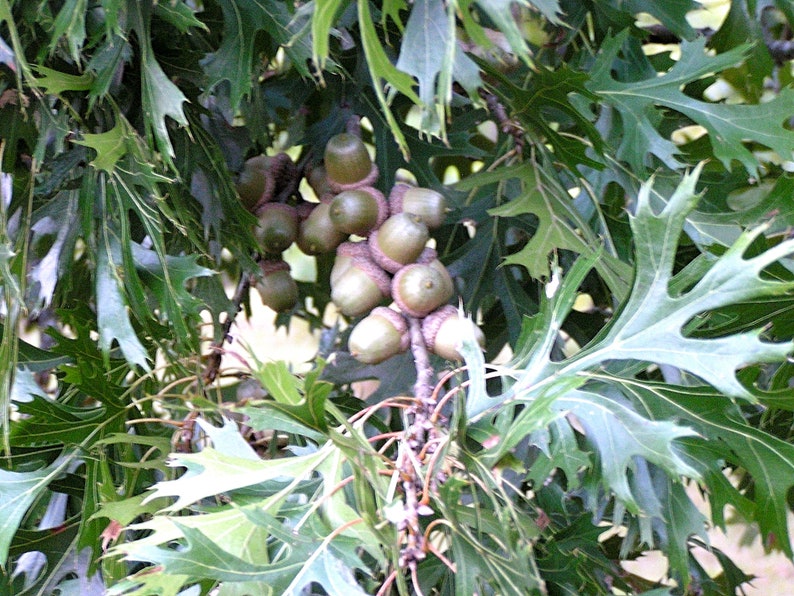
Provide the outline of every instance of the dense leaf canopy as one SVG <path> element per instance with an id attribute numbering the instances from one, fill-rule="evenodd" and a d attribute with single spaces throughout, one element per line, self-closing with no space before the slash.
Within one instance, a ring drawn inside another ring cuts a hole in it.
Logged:
<path id="1" fill-rule="evenodd" d="M 0 395 L 3 462 L 0 468 L 0 594 L 462 594 L 733 594 L 750 577 L 716 549 L 719 572 L 705 571 L 709 527 L 725 528 L 731 514 L 759 528 L 765 547 L 794 557 L 789 521 L 794 482 L 794 256 L 793 5 L 789 0 L 309 0 L 0 0 Z M 345 185 L 323 148 L 341 132 L 366 143 L 365 180 L 378 220 L 366 241 L 322 249 L 312 223 Z M 232 322 L 251 311 L 257 289 L 281 328 L 303 319 L 320 346 L 311 362 L 224 358 Z M 427 189 L 445 205 L 423 256 L 400 261 L 389 252 L 383 220 L 407 185 Z M 395 353 L 368 360 L 347 339 L 372 306 L 344 317 L 337 279 L 354 271 L 376 287 L 374 304 L 398 303 L 387 320 Z M 430 315 L 410 313 L 397 279 L 418 260 L 451 296 L 458 363 L 436 356 Z M 266 244 L 265 212 L 292 216 L 298 235 L 283 255 Z M 664 553 L 668 567 L 660 581 L 635 574 L 622 565 L 653 549 Z M 362 395 L 358 381 L 375 379 L 378 387 Z"/>

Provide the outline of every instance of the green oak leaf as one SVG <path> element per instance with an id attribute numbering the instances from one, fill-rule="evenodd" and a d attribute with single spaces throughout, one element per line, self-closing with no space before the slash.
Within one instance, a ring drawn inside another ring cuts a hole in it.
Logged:
<path id="1" fill-rule="evenodd" d="M 0 520 L 0 561 L 7 561 L 10 544 L 29 506 L 45 491 L 52 480 L 62 473 L 73 458 L 68 456 L 61 456 L 49 465 L 38 470 L 26 472 L 17 472 L 0 469 L 0 506 L 3 512 L 3 516 Z"/>
<path id="2" fill-rule="evenodd" d="M 695 35 L 695 31 L 687 20 L 687 14 L 696 9 L 700 8 L 700 3 L 693 0 L 667 0 L 660 2 L 653 0 L 628 0 L 624 2 L 617 2 L 623 10 L 629 11 L 633 14 L 644 13 L 649 14 L 654 17 L 674 34 L 683 39 L 692 39 Z"/>
<path id="3" fill-rule="evenodd" d="M 134 134 L 125 119 L 119 118 L 113 128 L 103 133 L 84 133 L 82 139 L 73 141 L 77 144 L 91 148 L 96 152 L 96 158 L 90 162 L 95 168 L 109 173 L 113 171 L 117 163 L 127 152 L 128 135 Z"/>
<path id="4" fill-rule="evenodd" d="M 258 74 L 253 71 L 254 61 L 254 41 L 258 32 L 265 31 L 270 35 L 274 43 L 284 48 L 294 67 L 304 76 L 310 76 L 308 62 L 312 57 L 312 48 L 305 36 L 297 35 L 293 21 L 293 17 L 288 11 L 287 4 L 274 0 L 221 0 L 219 3 L 223 13 L 223 28 L 222 41 L 218 50 L 208 55 L 203 65 L 208 78 L 208 89 L 212 89 L 224 80 L 230 83 L 230 97 L 232 109 L 236 108 L 244 96 L 250 92 L 253 84 L 253 77 Z"/>
<path id="5" fill-rule="evenodd" d="M 90 89 L 94 81 L 94 75 L 88 72 L 78 75 L 65 73 L 49 68 L 42 66 L 37 66 L 35 70 L 40 76 L 36 79 L 36 83 L 49 94 L 57 95 L 67 91 L 84 91 Z"/>
<path id="6" fill-rule="evenodd" d="M 729 397 L 756 401 L 756 393 L 739 381 L 737 371 L 749 365 L 784 361 L 794 348 L 794 341 L 777 342 L 761 340 L 762 328 L 705 338 L 691 336 L 686 330 L 701 314 L 762 297 L 782 296 L 794 290 L 794 282 L 775 281 L 760 276 L 764 269 L 794 252 L 794 240 L 783 241 L 752 257 L 745 258 L 745 251 L 767 230 L 765 225 L 744 232 L 721 257 L 714 257 L 694 282 L 679 286 L 673 273 L 679 240 L 686 218 L 699 200 L 694 191 L 700 169 L 687 175 L 661 211 L 657 214 L 651 207 L 651 184 L 644 185 L 638 197 L 635 213 L 630 218 L 635 244 L 635 277 L 628 298 L 602 332 L 588 345 L 568 359 L 552 362 L 551 350 L 558 332 L 572 305 L 571 297 L 583 279 L 581 267 L 574 267 L 566 278 L 551 280 L 546 288 L 547 299 L 542 301 L 538 318 L 547 322 L 525 336 L 515 351 L 516 381 L 504 394 L 488 400 L 478 400 L 467 408 L 469 417 L 477 417 L 490 407 L 515 400 L 528 401 L 563 392 L 564 384 L 585 379 L 584 373 L 615 362 L 646 362 L 670 366 L 692 374 Z M 681 273 L 690 282 L 691 274 L 685 269 Z"/>
<path id="7" fill-rule="evenodd" d="M 150 371 L 149 356 L 137 335 L 131 323 L 123 290 L 125 283 L 120 244 L 117 238 L 111 235 L 105 230 L 104 244 L 98 248 L 95 277 L 97 320 L 100 347 L 107 359 L 114 340 L 118 342 L 120 350 L 130 364 L 139 366 L 146 371 Z"/>
<path id="8" fill-rule="evenodd" d="M 169 546 L 149 545 L 139 545 L 126 555 L 127 560 L 149 561 L 161 568 L 157 572 L 169 575 L 188 575 L 194 578 L 204 578 L 232 582 L 264 582 L 270 589 L 269 594 L 299 595 L 306 586 L 316 582 L 329 589 L 331 593 L 365 594 L 356 582 L 347 557 L 340 559 L 331 545 L 345 540 L 338 538 L 319 541 L 296 531 L 284 531 L 280 522 L 273 520 L 269 529 L 271 534 L 278 533 L 284 538 L 282 552 L 277 562 L 267 563 L 267 558 L 254 561 L 247 561 L 224 549 L 199 529 L 173 520 L 173 524 L 180 531 L 186 542 L 185 549 L 175 550 Z M 356 544 L 347 544 L 347 549 L 354 549 Z M 264 517 L 260 512 L 259 519 Z"/>
<path id="9" fill-rule="evenodd" d="M 452 98 L 452 79 L 458 79 L 471 95 L 476 95 L 476 90 L 482 83 L 475 64 L 459 48 L 455 31 L 454 5 L 445 6 L 441 0 L 417 0 L 414 4 L 405 28 L 402 44 L 396 67 L 416 77 L 419 85 L 419 96 L 422 102 L 422 116 L 420 127 L 426 133 L 446 137 L 445 123 Z"/>
<path id="10" fill-rule="evenodd" d="M 135 0 L 129 0 L 128 4 L 131 27 L 136 33 L 139 41 L 142 103 L 147 129 L 153 136 L 156 145 L 166 162 L 170 165 L 175 154 L 168 132 L 166 118 L 170 117 L 179 125 L 184 126 L 188 124 L 182 105 L 187 99 L 180 89 L 168 77 L 155 57 L 155 52 L 152 46 L 151 25 L 151 17 L 152 5 L 147 2 L 139 2 Z"/>
<path id="11" fill-rule="evenodd" d="M 184 467 L 188 470 L 177 480 L 163 481 L 156 484 L 147 501 L 158 497 L 177 496 L 177 501 L 166 509 L 169 511 L 175 511 L 207 497 L 277 479 L 292 478 L 308 478 L 324 460 L 333 454 L 329 447 L 307 455 L 274 460 L 253 460 L 249 458 L 225 454 L 212 448 L 206 448 L 199 453 L 187 454 L 173 454 L 167 465 L 173 467 Z"/>
<path id="12" fill-rule="evenodd" d="M 639 194 L 636 212 L 630 219 L 636 247 L 635 266 L 636 273 L 630 297 L 607 328 L 605 335 L 596 345 L 587 348 L 577 357 L 585 361 L 606 349 L 610 351 L 610 359 L 642 360 L 671 365 L 694 374 L 729 396 L 753 399 L 753 394 L 736 379 L 736 371 L 751 363 L 783 361 L 794 345 L 790 342 L 775 343 L 763 341 L 758 330 L 709 339 L 699 339 L 686 336 L 683 329 L 701 313 L 762 296 L 780 296 L 794 290 L 794 283 L 767 280 L 760 275 L 763 269 L 794 252 L 794 241 L 785 241 L 754 257 L 744 258 L 745 251 L 767 228 L 763 225 L 745 232 L 735 242 L 689 290 L 672 294 L 669 285 L 673 278 L 673 269 L 678 240 L 686 218 L 698 201 L 694 188 L 700 168 L 693 173 L 686 176 L 663 210 L 656 215 L 650 206 L 650 185 L 645 185 Z"/>
<path id="13" fill-rule="evenodd" d="M 746 423 L 739 408 L 712 389 L 703 387 L 682 387 L 645 381 L 609 377 L 605 379 L 618 388 L 650 416 L 661 419 L 676 419 L 696 430 L 711 445 L 718 445 L 722 449 L 724 458 L 739 465 L 752 476 L 754 483 L 753 499 L 756 504 L 753 516 L 765 536 L 774 536 L 778 545 L 791 557 L 792 547 L 788 525 L 788 506 L 786 496 L 794 485 L 794 446 Z M 752 511 L 745 506 L 745 514 Z"/>
<path id="14" fill-rule="evenodd" d="M 66 0 L 62 5 L 54 21 L 49 51 L 54 52 L 64 37 L 71 58 L 76 65 L 81 63 L 81 50 L 86 39 L 86 16 L 88 0 Z"/>
<path id="15" fill-rule="evenodd" d="M 199 28 L 208 31 L 208 27 L 195 16 L 194 8 L 192 8 L 183 0 L 178 0 L 169 2 L 161 2 L 154 5 L 154 15 L 176 27 L 180 32 L 185 33 L 189 31 L 193 28 Z"/>
<path id="16" fill-rule="evenodd" d="M 692 429 L 667 420 L 652 421 L 635 412 L 631 405 L 623 402 L 619 396 L 612 396 L 606 391 L 599 391 L 593 388 L 584 388 L 569 392 L 554 402 L 553 407 L 557 410 L 573 414 L 585 430 L 588 441 L 595 446 L 604 485 L 610 490 L 634 513 L 639 513 L 639 508 L 630 487 L 627 470 L 634 468 L 633 457 L 638 456 L 664 469 L 672 477 L 700 478 L 699 472 L 687 463 L 676 450 L 674 440 L 698 434 Z"/>
<path id="17" fill-rule="evenodd" d="M 603 43 L 601 54 L 592 68 L 588 89 L 599 96 L 603 102 L 617 110 L 622 120 L 622 139 L 617 150 L 617 157 L 627 162 L 639 172 L 643 168 L 646 154 L 653 153 L 669 167 L 676 168 L 680 165 L 674 157 L 679 151 L 672 142 L 662 136 L 656 126 L 661 117 L 660 107 L 668 108 L 681 113 L 707 129 L 714 154 L 728 169 L 733 160 L 738 160 L 752 176 L 758 176 L 758 161 L 744 144 L 748 141 L 754 142 L 776 151 L 782 159 L 792 159 L 794 155 L 794 132 L 783 127 L 785 115 L 794 112 L 794 91 L 786 89 L 769 102 L 757 105 L 733 105 L 709 103 L 687 96 L 681 89 L 687 84 L 740 63 L 745 57 L 747 47 L 738 47 L 712 57 L 705 50 L 705 39 L 700 38 L 692 42 L 681 42 L 681 57 L 669 71 L 659 76 L 639 81 L 621 82 L 614 79 L 611 71 L 615 58 L 629 33 L 625 32 Z"/>
<path id="18" fill-rule="evenodd" d="M 463 189 L 495 179 L 502 180 L 517 178 L 522 186 L 521 194 L 500 206 L 488 210 L 489 215 L 501 217 L 512 217 L 531 212 L 538 220 L 537 231 L 527 243 L 518 251 L 505 257 L 503 265 L 523 265 L 533 278 L 541 279 L 550 277 L 549 256 L 559 250 L 570 250 L 587 257 L 592 256 L 602 242 L 574 206 L 572 197 L 564 189 L 555 176 L 536 164 L 528 163 L 508 168 L 503 168 L 490 175 L 473 175 L 457 185 L 457 189 Z M 629 266 L 623 263 L 613 256 L 601 252 L 601 257 L 594 266 L 618 297 L 625 296 L 630 272 Z"/>

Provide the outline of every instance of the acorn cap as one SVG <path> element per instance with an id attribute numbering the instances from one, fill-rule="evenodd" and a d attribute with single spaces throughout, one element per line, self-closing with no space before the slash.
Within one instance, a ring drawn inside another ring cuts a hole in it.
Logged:
<path id="1" fill-rule="evenodd" d="M 453 294 L 450 290 L 451 284 L 446 281 L 442 273 L 437 269 L 429 265 L 414 263 L 406 266 L 399 270 L 393 279 L 391 291 L 393 299 L 402 312 L 412 317 L 421 318 L 426 316 L 449 300 Z"/>
<path id="2" fill-rule="evenodd" d="M 384 300 L 389 295 L 390 289 L 390 278 L 384 271 L 368 258 L 354 257 L 346 270 L 337 276 L 331 288 L 331 299 L 343 315 L 350 317 L 360 316 L 370 311 Z"/>
<path id="3" fill-rule="evenodd" d="M 429 232 L 426 226 L 418 216 L 405 213 L 399 213 L 387 218 L 379 228 L 370 233 L 369 244 L 373 259 L 382 267 L 391 273 L 395 273 L 403 266 L 415 262 L 424 249 L 429 237 Z"/>
<path id="4" fill-rule="evenodd" d="M 367 242 L 358 242 L 346 241 L 339 245 L 336 250 L 336 255 L 330 275 L 330 284 L 334 285 L 334 280 L 348 268 L 354 258 L 365 258 L 371 260 L 369 248 Z"/>

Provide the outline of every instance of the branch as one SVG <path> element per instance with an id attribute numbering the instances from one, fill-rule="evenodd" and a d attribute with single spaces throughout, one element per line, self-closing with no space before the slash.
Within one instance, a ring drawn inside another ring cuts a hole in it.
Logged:
<path id="1" fill-rule="evenodd" d="M 207 358 L 207 366 L 203 376 L 203 380 L 205 384 L 211 384 L 216 378 L 220 368 L 223 352 L 223 344 L 230 339 L 229 332 L 237 314 L 240 312 L 242 303 L 249 291 L 251 281 L 249 275 L 243 273 L 231 300 L 234 307 L 234 312 L 228 316 L 222 325 L 220 339 L 212 343 L 210 347 L 210 352 Z"/>

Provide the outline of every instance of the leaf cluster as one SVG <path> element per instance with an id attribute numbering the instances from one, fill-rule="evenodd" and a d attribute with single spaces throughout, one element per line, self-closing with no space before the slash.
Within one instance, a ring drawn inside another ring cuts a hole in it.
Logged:
<path id="1" fill-rule="evenodd" d="M 785 49 L 794 18 L 789 2 L 724 0 L 718 17 L 693 0 L 455 0 L 318 0 L 302 3 L 273 0 L 34 0 L 0 0 L 0 397 L 3 459 L 0 468 L 0 594 L 50 594 L 88 585 L 111 594 L 464 594 L 732 594 L 751 578 L 709 544 L 707 530 L 739 519 L 757 526 L 768 548 L 794 555 L 788 524 L 794 472 L 792 417 L 794 280 L 790 165 L 794 159 L 792 75 Z M 404 354 L 375 367 L 356 363 L 344 347 L 349 321 L 328 319 L 330 257 L 288 257 L 302 272 L 299 306 L 277 319 L 305 318 L 321 337 L 320 354 L 301 375 L 281 361 L 213 369 L 235 315 L 249 306 L 246 290 L 259 273 L 254 217 L 241 205 L 234 186 L 247 157 L 287 152 L 303 174 L 319 164 L 328 138 L 356 128 L 374 152 L 382 192 L 404 177 L 445 194 L 452 208 L 434 243 L 468 311 L 487 335 L 485 356 L 472 336 L 462 342 L 463 366 L 432 360 L 438 378 L 428 424 L 436 435 L 432 447 L 412 452 L 413 360 Z M 658 583 L 627 571 L 621 564 L 658 548 L 669 566 Z M 376 378 L 380 388 L 365 400 L 354 397 L 354 384 Z M 709 576 L 700 555 L 715 553 L 722 571 Z M 414 539 L 422 556 L 406 562 L 406 544 Z M 418 502 L 409 502 L 408 480 L 419 482 Z M 709 501 L 708 515 L 695 504 L 698 491 Z"/>

